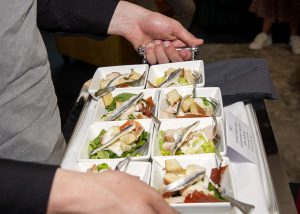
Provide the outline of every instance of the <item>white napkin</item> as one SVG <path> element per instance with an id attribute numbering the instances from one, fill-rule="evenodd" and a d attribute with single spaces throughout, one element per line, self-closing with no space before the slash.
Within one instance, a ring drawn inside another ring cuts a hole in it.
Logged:
<path id="1" fill-rule="evenodd" d="M 267 202 L 265 197 L 263 185 L 260 179 L 259 167 L 252 163 L 232 149 L 228 148 L 227 155 L 231 161 L 231 164 L 233 172 L 235 187 L 237 195 L 237 199 L 247 203 L 254 204 L 255 208 L 252 213 L 257 214 L 265 213 L 269 213 Z M 243 102 L 238 102 L 229 106 L 225 107 L 225 117 L 227 112 L 229 112 L 241 119 L 245 124 L 250 125 L 247 117 L 247 113 Z"/>

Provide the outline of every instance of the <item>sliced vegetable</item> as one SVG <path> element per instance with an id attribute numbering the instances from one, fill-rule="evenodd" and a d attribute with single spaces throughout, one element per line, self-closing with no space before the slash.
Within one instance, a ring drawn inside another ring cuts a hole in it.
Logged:
<path id="1" fill-rule="evenodd" d="M 210 177 L 211 179 L 214 183 L 219 185 L 221 180 L 221 178 L 227 167 L 228 166 L 223 166 L 225 167 L 220 167 L 220 169 L 216 168 L 213 168 L 211 171 L 211 175 Z"/>
<path id="2" fill-rule="evenodd" d="M 204 194 L 204 193 L 200 191 L 200 192 L 196 190 L 197 191 L 195 191 L 187 196 L 184 201 L 184 203 L 198 203 L 203 202 L 201 203 L 205 202 L 203 203 L 212 202 L 222 202 L 222 200 L 220 200 L 220 199 L 210 195 Z"/>

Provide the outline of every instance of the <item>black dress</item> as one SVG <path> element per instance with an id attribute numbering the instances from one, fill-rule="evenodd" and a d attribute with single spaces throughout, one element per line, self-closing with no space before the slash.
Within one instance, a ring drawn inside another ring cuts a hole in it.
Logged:
<path id="1" fill-rule="evenodd" d="M 257 16 L 262 18 L 267 17 L 271 17 L 273 22 L 286 22 L 292 19 L 299 19 L 300 13 L 300 0 L 253 0 L 250 6 L 250 11 L 256 14 Z"/>

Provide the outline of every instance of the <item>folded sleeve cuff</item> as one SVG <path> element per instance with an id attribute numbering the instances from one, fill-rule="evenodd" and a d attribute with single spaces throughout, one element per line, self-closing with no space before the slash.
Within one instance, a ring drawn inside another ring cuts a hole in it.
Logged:
<path id="1" fill-rule="evenodd" d="M 62 32 L 72 34 L 88 34 L 102 37 L 107 35 L 107 31 L 114 12 L 117 5 L 119 1 L 115 0 L 84 0 L 86 1 L 78 0 L 37 0 L 37 19 L 38 27 L 42 30 L 53 32 Z"/>
<path id="2" fill-rule="evenodd" d="M 0 171 L 1 169 L 0 178 L 0 202 L 1 212 L 6 213 L 46 213 L 48 201 L 52 183 L 54 178 L 55 173 L 58 166 L 46 165 L 31 163 L 14 161 L 10 160 L 0 159 Z"/>

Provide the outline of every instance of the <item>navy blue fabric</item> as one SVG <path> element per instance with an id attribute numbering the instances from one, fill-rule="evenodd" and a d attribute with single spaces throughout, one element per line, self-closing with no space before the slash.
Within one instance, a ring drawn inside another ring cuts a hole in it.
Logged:
<path id="1" fill-rule="evenodd" d="M 44 31 L 59 33 L 69 35 L 84 35 L 89 36 L 95 38 L 103 39 L 107 34 L 107 30 L 116 7 L 119 1 L 117 0 L 84 0 L 86 1 L 78 0 L 37 0 L 37 23 L 40 30 L 46 30 Z"/>
<path id="2" fill-rule="evenodd" d="M 220 87 L 223 99 L 223 105 L 229 105 L 238 101 L 249 101 L 257 99 L 278 99 L 277 93 L 273 86 L 270 76 L 267 62 L 265 59 L 257 58 L 247 58 L 243 59 L 233 59 L 220 61 L 212 63 L 205 65 L 205 87 Z"/>
<path id="3" fill-rule="evenodd" d="M 56 170 L 58 166 L 50 165 L 43 165 L 34 163 L 14 161 L 13 160 L 3 159 L 0 158 L 0 170 L 1 168 L 0 179 L 1 184 L 0 187 L 0 207 L 1 213 L 11 213 L 9 214 L 18 213 L 32 213 L 30 214 L 39 213 L 46 213 L 49 195 L 50 193 L 51 187 Z"/>

